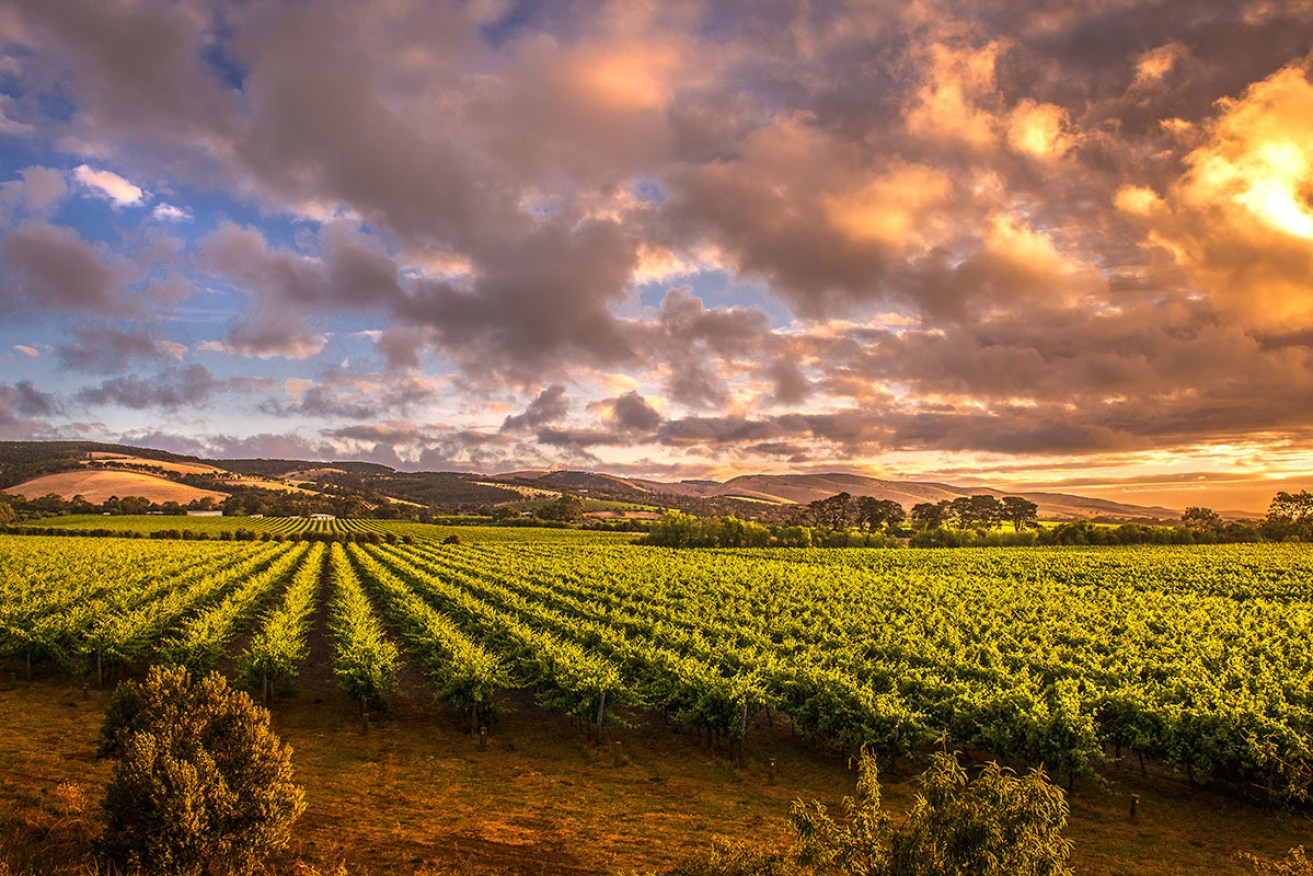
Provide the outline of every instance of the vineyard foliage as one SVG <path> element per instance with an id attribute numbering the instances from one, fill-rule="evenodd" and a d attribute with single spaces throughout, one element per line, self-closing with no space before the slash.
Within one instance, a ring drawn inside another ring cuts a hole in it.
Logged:
<path id="1" fill-rule="evenodd" d="M 335 673 L 346 692 L 366 704 L 385 701 L 403 651 L 429 676 L 434 692 L 475 725 L 486 720 L 501 690 L 531 687 L 541 703 L 580 719 L 599 735 L 622 710 L 648 709 L 740 752 L 751 747 L 751 728 L 780 714 L 817 741 L 854 753 L 865 747 L 889 759 L 925 750 L 939 740 L 973 745 L 1073 782 L 1109 757 L 1138 754 L 1258 797 L 1307 801 L 1313 782 L 1313 548 L 1298 544 L 1191 547 L 964 549 L 950 551 L 782 549 L 684 551 L 624 544 L 483 540 L 467 529 L 463 545 L 418 538 L 413 544 L 189 543 L 120 539 L 0 537 L 0 659 L 94 673 L 106 664 L 134 668 L 159 659 L 212 666 L 245 629 L 250 643 L 235 663 L 253 685 L 293 675 L 305 657 L 305 636 L 319 591 L 327 601 Z"/>

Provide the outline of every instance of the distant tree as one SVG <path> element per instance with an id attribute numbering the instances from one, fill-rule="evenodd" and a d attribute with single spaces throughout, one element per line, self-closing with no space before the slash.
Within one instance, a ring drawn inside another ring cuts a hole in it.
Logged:
<path id="1" fill-rule="evenodd" d="M 959 497 L 951 501 L 948 506 L 949 516 L 954 519 L 964 528 L 990 528 L 1003 520 L 1003 506 L 996 497 L 986 494 L 981 494 L 968 497 Z"/>
<path id="2" fill-rule="evenodd" d="M 949 518 L 948 509 L 948 500 L 942 500 L 937 503 L 926 502 L 914 505 L 911 511 L 911 519 L 915 528 L 922 529 L 935 529 L 943 527 Z"/>
<path id="3" fill-rule="evenodd" d="M 543 519 L 564 521 L 568 522 L 577 520 L 583 516 L 585 504 L 582 498 L 577 495 L 567 493 L 540 509 L 539 514 Z"/>
<path id="4" fill-rule="evenodd" d="M 1271 503 L 1268 513 L 1268 517 L 1298 522 L 1313 519 L 1313 494 L 1306 490 L 1298 493 L 1292 493 L 1284 491 L 1278 492 Z"/>
<path id="5" fill-rule="evenodd" d="M 1217 512 L 1210 508 L 1199 506 L 1188 506 L 1181 517 L 1182 524 L 1191 529 L 1213 531 L 1220 530 L 1224 524 L 1222 517 Z"/>
<path id="6" fill-rule="evenodd" d="M 875 530 L 883 527 L 892 528 L 900 525 L 906 520 L 907 515 L 901 504 L 893 500 L 887 499 L 878 499 L 868 496 L 863 496 L 856 499 L 856 516 L 858 524 L 870 530 Z"/>
<path id="7" fill-rule="evenodd" d="M 511 505 L 500 505 L 492 508 L 490 513 L 491 519 L 501 521 L 508 520 L 519 516 L 519 511 Z"/>
<path id="8" fill-rule="evenodd" d="M 121 513 L 127 515 L 136 515 L 145 514 L 151 505 L 150 500 L 140 496 L 132 496 L 123 498 L 120 503 Z"/>
<path id="9" fill-rule="evenodd" d="M 6 495 L 0 493 L 0 526 L 13 524 L 16 521 L 17 515 L 10 504 Z"/>
<path id="10" fill-rule="evenodd" d="M 977 779 L 971 782 L 953 754 L 936 752 L 921 779 L 922 790 L 903 824 L 897 826 L 881 806 L 875 758 L 862 752 L 856 798 L 845 798 L 846 823 L 837 823 L 820 803 L 796 801 L 790 815 L 805 859 L 844 874 L 882 876 L 1071 876 L 1067 862 L 1071 843 L 1062 837 L 1069 810 L 1063 792 L 1046 781 L 1042 769 L 1018 778 L 991 761 Z"/>
<path id="11" fill-rule="evenodd" d="M 95 506 L 81 494 L 77 494 L 70 499 L 68 505 L 68 512 L 71 514 L 89 514 L 95 512 Z"/>
<path id="12" fill-rule="evenodd" d="M 1002 501 L 1002 519 L 1013 524 L 1015 531 L 1019 531 L 1023 528 L 1036 524 L 1038 517 L 1038 507 L 1036 503 L 1019 496 L 1006 496 Z"/>
<path id="13" fill-rule="evenodd" d="M 809 503 L 807 516 L 815 525 L 832 529 L 839 529 L 851 525 L 855 522 L 857 514 L 857 507 L 851 495 L 845 491 L 833 496 Z"/>
<path id="14" fill-rule="evenodd" d="M 1306 490 L 1298 493 L 1278 492 L 1271 503 L 1265 520 L 1262 526 L 1263 535 L 1273 540 L 1292 539 L 1309 540 L 1313 535 L 1313 494 Z"/>

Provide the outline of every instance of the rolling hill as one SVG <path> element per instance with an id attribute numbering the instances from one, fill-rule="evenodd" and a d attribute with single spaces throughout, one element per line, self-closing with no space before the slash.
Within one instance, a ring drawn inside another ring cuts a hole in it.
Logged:
<path id="1" fill-rule="evenodd" d="M 973 495 L 1021 495 L 1038 504 L 1040 518 L 1049 520 L 1105 518 L 1145 520 L 1169 520 L 1179 518 L 1179 510 L 1156 506 L 1142 506 L 1068 494 L 1039 492 L 1012 493 L 990 488 L 958 486 L 934 482 L 894 481 L 843 473 L 780 475 L 743 475 L 722 483 L 706 480 L 671 483 L 582 472 L 519 473 L 517 478 L 569 489 L 585 488 L 610 492 L 625 488 L 631 493 L 647 495 L 649 502 L 656 496 L 665 495 L 705 499 L 720 498 L 736 499 L 780 505 L 805 504 L 841 493 L 894 500 L 907 509 L 921 502 L 935 502 Z"/>
<path id="2" fill-rule="evenodd" d="M 227 493 L 197 488 L 148 473 L 135 471 L 80 469 L 41 476 L 6 489 L 6 491 L 32 500 L 52 493 L 68 500 L 79 494 L 90 503 L 99 504 L 112 497 L 143 497 L 153 502 L 162 503 L 171 501 L 183 504 L 208 497 L 220 502 L 227 498 Z"/>
<path id="3" fill-rule="evenodd" d="M 209 494 L 222 501 L 225 490 L 256 487 L 268 490 L 364 496 L 369 504 L 399 501 L 438 508 L 470 509 L 552 497 L 566 492 L 655 506 L 679 507 L 699 513 L 747 513 L 755 505 L 785 506 L 808 503 L 842 493 L 896 501 L 909 511 L 913 505 L 973 495 L 1021 495 L 1037 504 L 1041 520 L 1176 520 L 1180 510 L 1158 506 L 1144 506 L 1057 492 L 1015 492 L 934 482 L 888 480 L 847 473 L 747 474 L 726 481 L 694 480 L 671 482 L 624 477 L 603 472 L 564 470 L 520 470 L 494 475 L 454 472 L 408 472 L 371 462 L 274 459 L 213 460 L 182 456 L 152 449 L 90 442 L 0 442 L 0 489 L 33 498 L 52 492 L 68 498 L 80 493 L 93 502 L 111 496 L 141 495 L 153 500 L 186 502 Z M 186 476 L 192 485 L 177 483 Z"/>

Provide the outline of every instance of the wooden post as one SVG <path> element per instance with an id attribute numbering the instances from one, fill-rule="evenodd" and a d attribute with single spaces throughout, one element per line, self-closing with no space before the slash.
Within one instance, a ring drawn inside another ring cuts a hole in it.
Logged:
<path id="1" fill-rule="evenodd" d="M 479 728 L 479 750 L 482 751 L 486 750 L 487 744 L 487 738 L 488 734 L 486 725 Z"/>
<path id="2" fill-rule="evenodd" d="M 366 698 L 362 696 L 360 702 L 361 735 L 367 735 L 369 732 L 369 722 Z"/>
<path id="3" fill-rule="evenodd" d="M 103 689 L 104 685 L 103 666 L 103 647 L 97 649 L 97 667 L 98 687 Z"/>
<path id="4" fill-rule="evenodd" d="M 769 761 L 768 774 L 767 784 L 772 785 L 776 784 L 777 766 L 776 759 L 772 757 Z"/>
<path id="5" fill-rule="evenodd" d="M 606 699 L 606 692 L 604 689 L 600 695 L 597 716 L 597 739 L 600 743 L 602 739 L 603 724 Z"/>
<path id="6" fill-rule="evenodd" d="M 1138 811 L 1141 798 L 1138 794 L 1132 794 L 1130 800 L 1129 818 L 1132 823 L 1138 823 Z"/>

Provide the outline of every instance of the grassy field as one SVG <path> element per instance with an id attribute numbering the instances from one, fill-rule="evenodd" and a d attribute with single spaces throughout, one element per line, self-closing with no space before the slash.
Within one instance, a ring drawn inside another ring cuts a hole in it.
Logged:
<path id="1" fill-rule="evenodd" d="M 89 502 L 99 504 L 112 497 L 142 496 L 152 501 L 161 503 L 173 501 L 183 504 L 199 499 L 210 498 L 220 502 L 228 497 L 225 493 L 193 487 L 145 472 L 105 469 L 84 469 L 45 475 L 8 488 L 8 492 L 34 500 L 52 493 L 70 499 L 80 494 Z"/>

